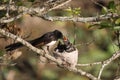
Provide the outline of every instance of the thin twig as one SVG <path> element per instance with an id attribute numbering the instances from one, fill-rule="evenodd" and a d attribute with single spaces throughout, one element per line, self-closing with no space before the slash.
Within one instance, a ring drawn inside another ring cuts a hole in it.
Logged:
<path id="1" fill-rule="evenodd" d="M 0 66 L 15 66 L 17 64 L 15 63 L 0 63 Z"/>
<path id="2" fill-rule="evenodd" d="M 80 69 L 73 69 L 72 71 L 76 73 L 78 73 L 84 76 L 84 75 L 93 80 L 100 80 L 98 79 L 94 76 L 91 74 L 84 71 Z"/>
<path id="3" fill-rule="evenodd" d="M 68 1 L 65 1 L 62 3 L 50 9 L 49 11 L 59 8 L 62 6 L 64 6 L 64 5 L 69 3 L 70 2 L 72 1 L 70 0 L 66 0 Z"/>
<path id="4" fill-rule="evenodd" d="M 93 63 L 83 64 L 79 64 L 75 65 L 78 67 L 82 67 L 83 65 L 83 67 L 86 66 L 90 66 L 103 64 L 103 62 L 95 62 Z"/>
<path id="5" fill-rule="evenodd" d="M 101 76 L 104 68 L 105 68 L 106 64 L 103 64 L 100 70 L 98 75 L 98 79 L 100 79 Z"/>
<path id="6" fill-rule="evenodd" d="M 9 13 L 10 9 L 10 5 L 12 2 L 12 0 L 9 0 L 9 4 L 8 4 L 6 13 L 6 17 L 10 17 Z"/>
<path id="7" fill-rule="evenodd" d="M 105 8 L 105 6 L 93 0 L 91 0 L 93 3 L 103 8 L 104 6 Z"/>
<path id="8" fill-rule="evenodd" d="M 91 41 L 90 41 L 86 43 L 78 43 L 73 46 L 87 46 L 91 44 L 94 40 L 93 40 Z"/>

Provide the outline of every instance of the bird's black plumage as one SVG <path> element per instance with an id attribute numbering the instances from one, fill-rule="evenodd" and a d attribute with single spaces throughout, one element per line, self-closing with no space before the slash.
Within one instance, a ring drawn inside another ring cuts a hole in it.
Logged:
<path id="1" fill-rule="evenodd" d="M 57 41 L 58 39 L 62 39 L 63 37 L 62 31 L 61 33 L 59 30 L 54 30 L 54 31 L 46 33 L 40 37 L 32 40 L 27 42 L 29 42 L 29 43 L 36 47 L 41 47 L 46 45 L 52 42 L 53 41 Z M 6 51 L 10 51 L 14 50 L 23 46 L 23 43 L 22 45 L 19 41 L 18 43 L 11 44 L 5 47 Z"/>

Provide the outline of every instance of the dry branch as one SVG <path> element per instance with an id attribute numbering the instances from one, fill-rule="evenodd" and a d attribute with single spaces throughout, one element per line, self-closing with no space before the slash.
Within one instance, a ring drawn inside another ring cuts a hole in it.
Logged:
<path id="1" fill-rule="evenodd" d="M 102 15 L 91 17 L 67 17 L 53 16 L 54 17 L 50 16 L 45 16 L 43 17 L 47 20 L 54 21 L 68 21 L 81 22 L 85 23 L 86 22 L 96 22 L 104 20 L 107 20 L 111 18 L 120 18 L 120 15 L 116 14 L 118 13 L 109 13 L 107 14 Z"/>

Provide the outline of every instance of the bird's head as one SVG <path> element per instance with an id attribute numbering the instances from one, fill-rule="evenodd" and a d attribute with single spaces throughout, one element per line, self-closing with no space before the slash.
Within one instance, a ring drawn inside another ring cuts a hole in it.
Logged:
<path id="1" fill-rule="evenodd" d="M 64 36 L 63 41 L 63 42 L 65 46 L 65 50 L 66 52 L 70 52 L 76 50 L 72 43 L 70 42 L 68 38 Z"/>
<path id="2" fill-rule="evenodd" d="M 64 45 L 69 46 L 71 44 L 67 37 L 65 36 L 63 36 L 63 41 Z"/>
<path id="3" fill-rule="evenodd" d="M 54 33 L 56 37 L 56 39 L 63 39 L 63 35 L 61 31 L 57 30 L 54 30 Z"/>

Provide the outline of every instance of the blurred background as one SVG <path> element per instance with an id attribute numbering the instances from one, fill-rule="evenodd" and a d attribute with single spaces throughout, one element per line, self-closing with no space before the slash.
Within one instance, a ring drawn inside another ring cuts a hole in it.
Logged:
<path id="1" fill-rule="evenodd" d="M 23 15 L 22 19 L 18 20 L 15 22 L 18 27 L 22 29 L 22 35 L 26 36 L 30 34 L 30 36 L 25 40 L 30 40 L 40 36 L 45 33 L 56 29 L 59 30 L 65 34 L 70 40 L 73 43 L 75 39 L 75 44 L 79 51 L 79 58 L 78 63 L 90 63 L 99 61 L 103 61 L 107 59 L 112 56 L 113 53 L 118 50 L 118 48 L 114 42 L 115 41 L 114 34 L 111 30 L 107 29 L 100 29 L 96 26 L 92 28 L 88 28 L 88 23 L 75 22 L 71 21 L 63 21 L 65 22 L 59 21 L 48 21 L 38 17 L 27 15 Z M 0 80 L 89 80 L 86 76 L 81 76 L 72 72 L 62 69 L 53 64 L 44 64 L 39 62 L 39 57 L 30 50 L 29 51 L 26 47 L 23 47 L 18 50 L 23 52 L 20 54 L 19 58 L 12 60 L 12 63 L 16 63 L 16 65 L 14 66 L 0 66 Z M 85 17 L 92 16 L 96 16 L 102 14 L 102 7 L 94 3 L 96 2 L 103 5 L 107 7 L 110 0 L 72 0 L 69 4 L 60 9 L 55 10 L 48 13 L 49 16 L 74 16 L 69 12 L 67 12 L 61 9 L 64 9 L 69 8 L 70 5 L 73 8 L 80 8 L 80 14 L 79 16 Z M 105 80 L 111 80 L 120 74 L 119 69 L 118 71 L 119 65 L 118 65 L 119 60 L 116 60 L 106 67 L 102 75 L 102 79 Z M 96 76 L 97 76 L 101 67 L 100 65 L 94 65 L 96 66 L 78 67 L 79 68 L 80 68 Z M 11 39 L 4 40 L 6 39 L 2 38 L 0 40 L 0 56 L 4 55 L 6 53 L 4 49 L 5 45 L 11 44 L 10 41 Z M 27 0 L 21 0 L 20 3 L 22 1 L 25 6 L 29 6 L 31 3 Z M 76 34 L 76 38 L 74 37 Z M 115 0 L 118 1 L 120 0 Z"/>

